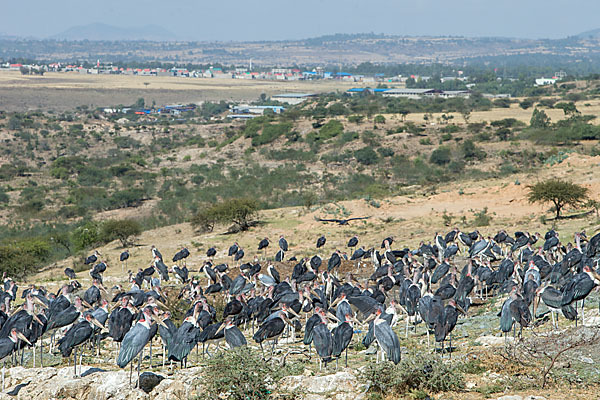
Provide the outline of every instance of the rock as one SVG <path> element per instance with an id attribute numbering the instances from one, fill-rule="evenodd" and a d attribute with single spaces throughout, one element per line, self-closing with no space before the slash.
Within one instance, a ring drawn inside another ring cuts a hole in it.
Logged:
<path id="1" fill-rule="evenodd" d="M 490 336 L 482 336 L 478 338 L 477 338 L 475 342 L 480 344 L 484 346 L 497 346 L 504 345 L 506 342 L 511 343 L 515 340 L 511 337 L 509 337 L 505 339 L 504 337 Z"/>
<path id="2" fill-rule="evenodd" d="M 143 372 L 140 376 L 138 382 L 139 382 L 139 386 L 144 392 L 149 393 L 163 380 L 166 379 L 162 376 L 158 375 L 151 372 Z"/>
<path id="3" fill-rule="evenodd" d="M 580 359 L 581 362 L 589 364 L 594 364 L 594 360 L 593 359 L 589 357 L 581 356 Z"/>
<path id="4" fill-rule="evenodd" d="M 542 396 L 537 396 L 531 395 L 526 397 L 525 396 L 524 400 L 546 400 L 546 398 Z"/>
<path id="5" fill-rule="evenodd" d="M 280 388 L 282 391 L 293 392 L 300 391 L 309 394 L 320 395 L 325 394 L 330 397 L 335 393 L 335 400 L 357 399 L 364 398 L 361 395 L 362 389 L 358 383 L 356 378 L 351 372 L 342 371 L 334 374 L 321 376 L 308 377 L 303 375 L 297 376 L 292 376 L 284 377 L 280 383 Z"/>
<path id="6" fill-rule="evenodd" d="M 473 389 L 478 385 L 474 382 L 469 381 L 465 383 L 465 388 L 469 390 Z"/>
<path id="7" fill-rule="evenodd" d="M 523 400 L 523 397 L 518 395 L 506 395 L 504 396 L 500 397 L 496 400 Z"/>

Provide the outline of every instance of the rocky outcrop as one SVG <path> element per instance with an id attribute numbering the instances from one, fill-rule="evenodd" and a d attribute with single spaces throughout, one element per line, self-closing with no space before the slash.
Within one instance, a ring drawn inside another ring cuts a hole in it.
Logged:
<path id="1" fill-rule="evenodd" d="M 361 400 L 365 398 L 365 389 L 358 381 L 356 377 L 350 370 L 338 372 L 334 374 L 321 376 L 312 376 L 308 373 L 304 375 L 283 377 L 278 386 L 278 389 L 285 392 L 299 394 L 306 400 L 323 400 L 327 399 L 340 400 L 349 400 L 354 399 Z"/>
<path id="2" fill-rule="evenodd" d="M 33 399 L 45 400 L 58 398 L 68 400 L 166 400 L 174 398 L 187 398 L 195 394 L 195 389 L 192 385 L 195 379 L 200 373 L 199 368 L 193 368 L 183 371 L 178 371 L 172 376 L 163 380 L 148 394 L 141 390 L 131 387 L 129 383 L 129 371 L 122 370 L 116 371 L 96 372 L 81 378 L 73 378 L 73 368 L 29 368 L 15 367 L 5 370 L 5 391 L 0 396 L 0 400 L 9 399 Z M 21 388 L 17 396 L 10 396 L 5 393 L 19 384 L 28 384 Z M 82 372 L 86 371 L 89 367 L 83 367 Z M 134 373 L 133 384 L 137 377 Z"/>
<path id="3" fill-rule="evenodd" d="M 160 373 L 163 378 L 148 394 L 129 385 L 129 370 L 105 371 L 92 371 L 83 377 L 73 378 L 73 368 L 29 368 L 15 367 L 5 370 L 5 390 L 0 395 L 0 400 L 11 399 L 44 400 L 53 399 L 76 400 L 161 400 L 194 398 L 202 389 L 201 385 L 202 367 L 197 367 L 175 371 L 171 376 Z M 294 393 L 307 400 L 349 400 L 354 399 L 361 400 L 365 398 L 365 387 L 359 383 L 352 370 L 346 369 L 330 375 L 314 376 L 307 369 L 304 375 L 286 377 L 271 389 L 275 392 L 284 393 Z M 16 396 L 8 396 L 8 392 L 20 384 L 23 385 Z M 91 368 L 83 366 L 82 374 Z M 133 383 L 137 377 L 134 372 Z"/>

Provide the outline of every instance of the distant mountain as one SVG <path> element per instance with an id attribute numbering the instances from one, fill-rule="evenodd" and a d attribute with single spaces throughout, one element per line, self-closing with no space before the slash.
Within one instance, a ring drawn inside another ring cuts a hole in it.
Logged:
<path id="1" fill-rule="evenodd" d="M 600 37 L 600 28 L 598 29 L 590 30 L 579 34 L 574 37 L 581 39 L 586 39 L 590 38 L 599 39 Z"/>
<path id="2" fill-rule="evenodd" d="M 149 25 L 138 27 L 125 28 L 101 23 L 94 23 L 86 25 L 72 27 L 58 34 L 51 36 L 52 39 L 65 40 L 90 40 L 99 41 L 104 40 L 108 41 L 129 40 L 169 41 L 177 39 L 176 35 L 169 31 L 159 26 L 153 25 Z"/>

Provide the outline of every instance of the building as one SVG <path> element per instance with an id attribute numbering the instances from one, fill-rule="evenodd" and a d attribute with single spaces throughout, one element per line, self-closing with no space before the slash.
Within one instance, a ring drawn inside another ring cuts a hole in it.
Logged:
<path id="1" fill-rule="evenodd" d="M 277 114 L 282 113 L 286 109 L 281 106 L 259 106 L 243 105 L 233 106 L 232 112 L 235 114 L 252 114 L 263 115 L 266 110 L 270 110 Z"/>
<path id="2" fill-rule="evenodd" d="M 444 98 L 461 97 L 468 98 L 470 95 L 470 91 L 466 90 L 454 90 L 446 91 L 438 89 L 429 89 L 414 88 L 410 89 L 393 89 L 385 90 L 381 95 L 388 97 L 404 97 L 408 98 L 417 99 L 432 97 L 440 97 Z"/>
<path id="3" fill-rule="evenodd" d="M 271 96 L 271 100 L 277 101 L 281 103 L 289 104 L 293 105 L 301 103 L 307 100 L 307 99 L 317 97 L 317 94 L 311 93 L 287 93 L 283 94 L 275 95 Z"/>
<path id="4" fill-rule="evenodd" d="M 557 79 L 555 78 L 546 78 L 542 77 L 535 80 L 535 85 L 537 86 L 541 86 L 552 85 L 556 83 Z"/>

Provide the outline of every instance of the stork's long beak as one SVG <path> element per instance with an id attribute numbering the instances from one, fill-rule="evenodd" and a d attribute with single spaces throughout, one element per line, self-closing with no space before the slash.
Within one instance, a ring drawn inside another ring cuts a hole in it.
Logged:
<path id="1" fill-rule="evenodd" d="M 33 319 L 41 325 L 43 326 L 44 324 L 39 318 L 38 316 L 33 313 L 31 313 Z"/>
<path id="2" fill-rule="evenodd" d="M 160 301 L 156 299 L 155 298 L 155 303 L 164 309 L 168 309 L 168 308 L 165 304 Z"/>
<path id="3" fill-rule="evenodd" d="M 328 310 L 327 314 L 329 317 L 331 319 L 336 322 L 344 322 L 338 319 L 336 315 L 335 315 L 329 311 Z"/>
<path id="4" fill-rule="evenodd" d="M 102 285 L 99 285 L 99 288 L 107 294 L 109 294 L 109 293 L 106 288 Z"/>
<path id="5" fill-rule="evenodd" d="M 98 327 L 98 328 L 103 329 L 104 329 L 104 327 L 98 320 L 93 317 L 91 319 L 91 323 Z"/>
<path id="6" fill-rule="evenodd" d="M 82 299 L 82 305 L 86 307 L 87 308 L 91 308 L 89 309 L 93 308 L 88 302 Z"/>
<path id="7" fill-rule="evenodd" d="M 537 308 L 539 304 L 540 299 L 540 295 L 538 294 L 536 294 L 533 300 L 533 314 L 532 316 L 535 321 L 536 317 Z"/>
<path id="8" fill-rule="evenodd" d="M 121 304 L 120 302 L 115 302 L 117 303 L 113 303 L 108 306 L 109 313 L 110 312 L 111 312 Z"/>
<path id="9" fill-rule="evenodd" d="M 160 325 L 168 329 L 168 326 L 164 323 L 164 319 L 161 317 L 157 315 L 154 315 L 153 317 L 157 322 Z"/>
<path id="10" fill-rule="evenodd" d="M 338 297 L 332 302 L 331 307 L 334 307 L 340 302 L 341 298 L 342 297 Z"/>
<path id="11" fill-rule="evenodd" d="M 28 344 L 30 346 L 32 346 L 32 343 L 20 332 L 16 332 L 17 337 L 21 340 Z"/>
<path id="12" fill-rule="evenodd" d="M 467 315 L 466 311 L 458 304 L 456 304 L 456 307 L 457 311 L 458 311 L 464 315 Z"/>
<path id="13" fill-rule="evenodd" d="M 376 318 L 376 314 L 375 312 L 373 313 L 366 318 L 363 323 L 366 324 L 370 323 L 370 322 Z"/>
<path id="14" fill-rule="evenodd" d="M 44 308 L 48 308 L 48 306 L 40 299 L 36 296 L 32 296 L 33 300 L 33 302 L 39 305 Z"/>
<path id="15" fill-rule="evenodd" d="M 299 319 L 301 319 L 300 315 L 296 313 L 293 309 L 289 308 L 288 307 L 287 311 Z"/>
<path id="16" fill-rule="evenodd" d="M 224 324 L 226 323 L 222 323 L 220 327 L 215 334 L 215 337 L 217 337 L 221 332 L 222 331 L 224 330 L 226 325 Z"/>

